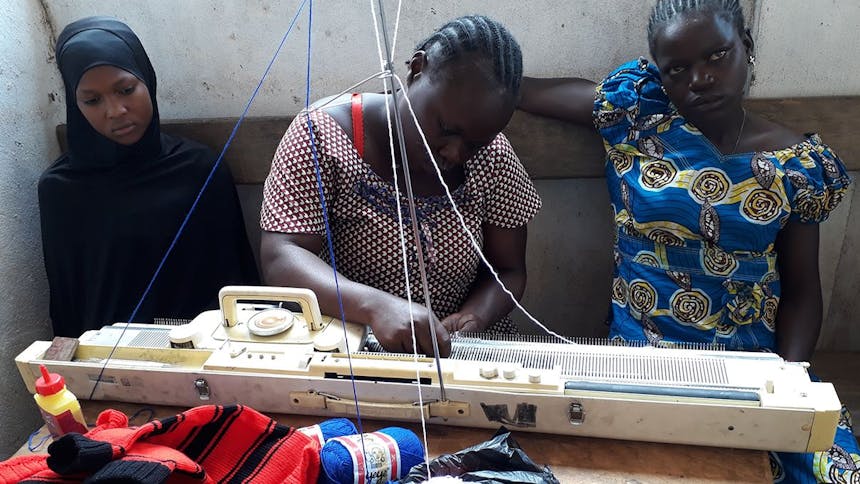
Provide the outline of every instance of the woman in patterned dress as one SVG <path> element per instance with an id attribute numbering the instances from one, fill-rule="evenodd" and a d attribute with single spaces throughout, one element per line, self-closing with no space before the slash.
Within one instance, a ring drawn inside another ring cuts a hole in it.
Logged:
<path id="1" fill-rule="evenodd" d="M 615 271 L 612 287 L 610 337 L 619 340 L 645 340 L 655 344 L 678 342 L 718 343 L 731 350 L 774 351 L 791 361 L 810 361 L 821 326 L 822 302 L 818 265 L 819 225 L 838 204 L 850 182 L 841 160 L 817 135 L 802 136 L 745 110 L 741 101 L 753 61 L 753 43 L 737 0 L 658 0 L 649 23 L 649 46 L 655 65 L 642 59 L 622 65 L 598 84 L 582 79 L 525 79 L 520 109 L 594 126 L 603 138 L 607 153 L 606 174 L 616 224 Z M 817 479 L 853 482 L 860 479 L 860 454 L 845 411 L 832 450 L 811 454 L 776 454 L 772 456 L 775 479 L 790 482 L 813 482 Z"/>
<path id="2" fill-rule="evenodd" d="M 311 288 L 317 293 L 323 313 L 340 315 L 334 276 L 327 252 L 323 211 L 313 159 L 318 158 L 322 191 L 330 222 L 339 289 L 347 321 L 368 324 L 386 351 L 413 352 L 410 318 L 416 323 L 417 352 L 434 354 L 429 325 L 434 323 L 442 355 L 450 353 L 450 331 L 515 331 L 507 316 L 514 304 L 483 267 L 439 181 L 402 95 L 394 108 L 400 111 L 413 187 L 419 230 L 425 257 L 433 316 L 421 304 L 408 304 L 394 181 L 398 180 L 412 301 L 423 302 L 410 216 L 399 167 L 393 172 L 386 114 L 386 94 L 363 93 L 335 101 L 298 115 L 278 146 L 263 193 L 261 254 L 264 277 L 268 284 Z M 418 46 L 410 61 L 406 82 L 413 108 L 465 222 L 505 284 L 519 298 L 523 293 L 526 277 L 525 266 L 526 224 L 540 208 L 540 198 L 504 135 L 500 133 L 513 114 L 522 77 L 522 61 L 518 44 L 503 26 L 484 16 L 466 16 L 448 23 Z"/>

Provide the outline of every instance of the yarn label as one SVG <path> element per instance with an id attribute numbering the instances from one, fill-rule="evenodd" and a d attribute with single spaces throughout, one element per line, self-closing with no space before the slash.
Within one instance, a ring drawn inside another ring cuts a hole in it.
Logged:
<path id="1" fill-rule="evenodd" d="M 352 459 L 354 475 L 354 484 L 385 484 L 392 480 L 399 478 L 400 466 L 400 452 L 397 442 L 389 435 L 378 432 L 364 434 L 364 448 L 367 455 L 362 455 L 362 444 L 360 435 L 355 435 L 340 437 L 333 439 L 343 444 Z"/>
<path id="2" fill-rule="evenodd" d="M 325 444 L 325 440 L 322 431 L 321 427 L 318 425 L 311 425 L 313 426 L 303 427 L 296 430 L 306 435 L 312 439 L 318 441 L 321 447 Z"/>

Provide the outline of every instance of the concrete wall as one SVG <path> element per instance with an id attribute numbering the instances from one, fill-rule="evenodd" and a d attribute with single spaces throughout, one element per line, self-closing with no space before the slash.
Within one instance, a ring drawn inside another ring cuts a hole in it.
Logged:
<path id="1" fill-rule="evenodd" d="M 76 18 L 97 13 L 112 14 L 128 22 L 141 38 L 151 56 L 159 78 L 160 108 L 164 118 L 189 118 L 234 115 L 240 113 L 297 9 L 299 0 L 279 2 L 187 1 L 179 11 L 167 0 L 130 3 L 119 0 L 51 1 L 49 9 L 51 20 L 59 28 Z M 543 15 L 524 15 L 522 1 L 404 1 L 394 54 L 399 68 L 419 41 L 444 22 L 461 14 L 480 13 L 491 15 L 507 25 L 523 46 L 526 73 L 546 76 L 575 74 L 596 80 L 619 63 L 646 54 L 645 31 L 649 4 L 640 0 L 578 0 L 574 3 L 557 0 L 529 0 L 528 12 L 547 12 Z M 379 65 L 369 1 L 327 0 L 315 2 L 311 84 L 312 98 L 335 93 L 379 70 Z M 303 16 L 291 34 L 251 112 L 253 116 L 293 114 L 304 106 L 307 33 L 307 18 Z M 396 16 L 396 3 L 388 0 L 387 16 L 392 25 Z M 377 90 L 382 84 L 376 80 L 368 86 Z M 752 12 L 752 0 L 744 2 Z"/>
<path id="2" fill-rule="evenodd" d="M 61 99 L 56 96 L 60 86 L 53 63 L 53 49 L 50 30 L 46 25 L 41 7 L 36 0 L 17 0 L 6 4 L 0 19 L 0 101 L 0 228 L 0 341 L 0 458 L 21 444 L 40 421 L 36 407 L 21 381 L 13 357 L 35 340 L 49 338 L 51 334 L 47 313 L 47 286 L 42 265 L 36 186 L 40 172 L 60 153 L 53 135 L 53 127 L 61 118 Z"/>
<path id="3" fill-rule="evenodd" d="M 240 112 L 300 3 L 296 0 L 278 2 L 186 1 L 178 11 L 169 0 L 130 3 L 116 0 L 51 1 L 49 9 L 53 23 L 59 27 L 77 18 L 96 13 L 109 13 L 127 21 L 141 38 L 151 56 L 160 81 L 160 108 L 164 118 L 236 115 Z M 534 0 L 527 3 L 529 12 L 547 12 L 547 15 L 524 15 L 521 1 L 404 1 L 395 53 L 398 69 L 408 59 L 413 47 L 434 28 L 457 15 L 476 12 L 490 14 L 506 24 L 523 45 L 527 72 L 559 76 L 573 71 L 594 79 L 621 61 L 645 53 L 640 49 L 645 33 L 646 2 L 639 0 L 615 0 L 608 9 L 604 0 L 580 0 L 574 3 L 556 0 Z M 379 70 L 379 65 L 369 1 L 345 0 L 315 1 L 311 97 L 338 92 Z M 290 37 L 252 111 L 254 115 L 294 114 L 304 105 L 307 32 L 307 20 L 304 16 Z M 389 23 L 394 24 L 396 2 L 386 0 Z M 377 90 L 382 84 L 377 81 L 369 86 Z"/>
<path id="4" fill-rule="evenodd" d="M 51 58 L 53 37 L 66 23 L 87 15 L 108 14 L 124 19 L 139 34 L 151 57 L 159 78 L 159 104 L 163 119 L 232 116 L 239 115 L 295 11 L 299 1 L 159 0 L 132 2 L 117 0 L 6 0 L 0 25 L 0 168 L 0 268 L 0 328 L 2 406 L 0 410 L 0 458 L 17 447 L 38 419 L 11 360 L 30 341 L 49 337 L 46 289 L 41 261 L 35 187 L 38 175 L 58 153 L 52 129 L 64 117 L 61 87 Z M 523 45 L 526 73 L 541 76 L 577 75 L 597 79 L 621 62 L 647 53 L 644 30 L 650 2 L 638 0 L 529 0 L 404 1 L 396 50 L 398 66 L 422 37 L 449 18 L 466 13 L 488 13 L 506 24 Z M 529 259 L 533 287 L 549 288 L 544 294 L 528 293 L 524 301 L 540 318 L 567 333 L 599 334 L 608 299 L 608 275 L 593 269 L 595 263 L 608 268 L 611 224 L 607 214 L 608 200 L 602 180 L 556 180 L 537 183 L 547 203 L 533 225 Z M 750 92 L 757 97 L 830 95 L 839 94 L 860 95 L 860 68 L 852 41 L 860 24 L 860 3 L 847 1 L 745 0 L 757 44 L 757 79 Z M 315 1 L 311 98 L 336 93 L 379 69 L 368 2 L 353 0 Z M 860 206 L 856 189 L 829 223 L 823 226 L 822 268 L 828 319 L 821 342 L 830 346 L 860 348 L 860 324 L 851 333 L 828 332 L 833 322 L 858 321 L 858 260 L 855 249 L 860 246 L 860 214 L 850 208 Z M 304 104 L 307 20 L 302 18 L 276 63 L 250 114 L 256 116 L 295 114 Z M 575 291 L 577 287 L 606 287 L 605 295 L 582 297 L 595 291 Z M 258 199 L 257 188 L 243 187 L 243 198 Z M 386 0 L 388 17 L 393 25 L 395 1 Z M 594 273 L 593 280 L 576 278 L 585 272 Z M 380 88 L 378 80 L 367 89 Z"/>
<path id="5" fill-rule="evenodd" d="M 189 0 L 178 10 L 167 0 L 128 3 L 117 0 L 51 1 L 47 10 L 56 29 L 77 18 L 98 13 L 114 15 L 128 22 L 142 39 L 153 60 L 160 82 L 160 107 L 164 118 L 193 118 L 239 114 L 293 16 L 299 1 L 249 2 Z M 403 1 L 395 58 L 399 62 L 407 60 L 413 46 L 435 27 L 454 16 L 474 12 L 492 15 L 507 25 L 523 46 L 526 73 L 542 76 L 578 75 L 596 80 L 625 60 L 648 54 L 645 29 L 650 2 L 638 0 L 576 0 L 529 0 L 527 16 L 519 0 Z M 756 40 L 757 66 L 751 96 L 766 97 L 853 94 L 860 92 L 860 62 L 852 55 L 836 60 L 829 53 L 848 48 L 860 25 L 860 3 L 844 1 L 764 0 L 743 2 Z M 377 70 L 379 65 L 368 0 L 318 0 L 315 4 L 311 93 L 312 98 L 340 91 Z M 279 115 L 295 113 L 304 103 L 307 30 L 307 17 L 302 17 L 279 57 L 253 109 L 252 115 Z M 388 19 L 394 24 L 394 1 L 388 0 Z"/>
<path id="6" fill-rule="evenodd" d="M 857 95 L 860 91 L 860 61 L 856 54 L 860 45 L 856 39 L 860 28 L 860 2 L 848 0 L 760 0 L 755 24 L 757 65 L 756 76 L 751 92 L 753 96 L 762 97 Z"/>

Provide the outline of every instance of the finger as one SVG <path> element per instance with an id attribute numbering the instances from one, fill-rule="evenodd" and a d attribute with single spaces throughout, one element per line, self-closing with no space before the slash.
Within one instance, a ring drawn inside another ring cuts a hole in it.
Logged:
<path id="1" fill-rule="evenodd" d="M 433 355 L 437 352 L 433 349 L 438 347 L 439 356 L 444 357 L 449 355 L 450 351 L 450 334 L 448 330 L 433 313 L 429 313 L 426 320 L 421 320 L 422 331 L 419 332 L 416 327 L 416 333 L 421 335 L 418 342 L 423 352 L 427 355 Z M 454 326 L 459 325 L 463 315 L 459 313 L 455 313 L 446 318 L 451 320 Z M 435 332 L 436 344 L 434 344 L 433 332 Z"/>
<path id="2" fill-rule="evenodd" d="M 457 331 L 459 326 L 460 321 L 456 319 L 446 318 L 446 320 L 442 321 L 441 324 L 447 331 L 452 332 Z"/>
<path id="3" fill-rule="evenodd" d="M 420 332 L 416 328 L 416 341 L 418 345 L 418 352 L 428 356 L 433 356 L 434 354 L 433 346 L 432 341 L 432 336 L 429 331 L 429 327 L 428 329 L 425 325 Z"/>
<path id="4" fill-rule="evenodd" d="M 440 356 L 445 357 L 450 356 L 451 350 L 451 338 L 450 334 L 446 328 L 440 327 L 437 331 L 437 340 L 438 340 Z"/>

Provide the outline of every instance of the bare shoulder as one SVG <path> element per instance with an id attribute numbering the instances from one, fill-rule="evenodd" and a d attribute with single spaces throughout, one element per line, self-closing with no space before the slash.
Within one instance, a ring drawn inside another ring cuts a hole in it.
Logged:
<path id="1" fill-rule="evenodd" d="M 352 136 L 352 124 L 350 106 L 350 94 L 345 94 L 340 96 L 327 96 L 316 101 L 310 106 L 312 110 L 321 110 L 333 118 L 338 125 L 350 136 Z"/>
<path id="2" fill-rule="evenodd" d="M 778 123 L 768 120 L 757 115 L 750 115 L 748 121 L 750 137 L 747 139 L 747 143 L 752 149 L 749 151 L 775 151 L 784 149 L 805 141 L 806 137 L 803 135 Z"/>

